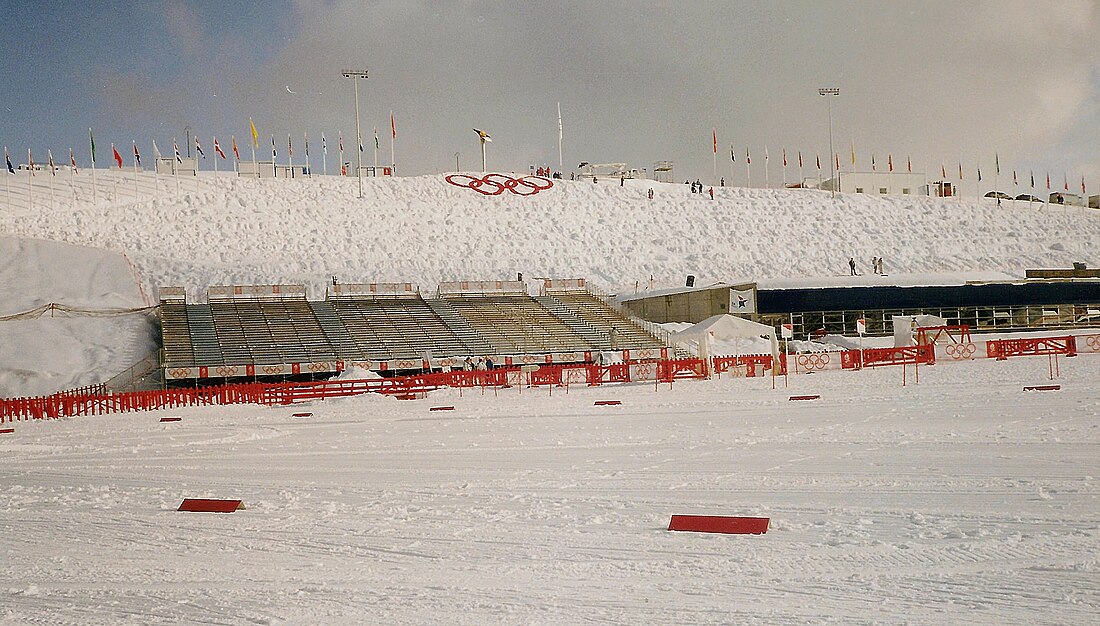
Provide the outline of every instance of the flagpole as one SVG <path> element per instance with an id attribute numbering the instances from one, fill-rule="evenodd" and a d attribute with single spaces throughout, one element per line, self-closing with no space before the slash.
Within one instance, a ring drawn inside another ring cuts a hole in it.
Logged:
<path id="1" fill-rule="evenodd" d="M 375 143 L 373 152 L 374 174 L 376 177 L 378 174 L 377 170 L 378 168 L 378 152 L 379 146 L 377 128 L 378 127 L 374 127 L 374 135 Z"/>
<path id="2" fill-rule="evenodd" d="M 30 147 L 28 150 L 28 208 L 33 210 L 33 160 Z"/>
<path id="3" fill-rule="evenodd" d="M 323 176 L 327 176 L 327 144 L 323 132 L 322 133 L 322 154 Z"/>
<path id="4" fill-rule="evenodd" d="M 179 160 L 179 155 L 177 139 L 174 136 L 173 141 L 174 156 L 173 163 L 173 177 L 175 178 L 177 195 L 178 198 L 180 192 L 180 183 L 177 163 Z"/>
<path id="5" fill-rule="evenodd" d="M 7 148 L 8 147 L 4 146 L 4 151 L 6 160 L 5 163 L 5 181 L 7 204 L 10 210 L 11 206 L 10 177 L 12 174 L 7 168 L 7 164 L 9 160 Z"/>
<path id="6" fill-rule="evenodd" d="M 93 205 L 97 205 L 97 192 L 96 187 L 95 164 L 95 156 L 94 139 L 91 128 L 89 128 L 90 144 L 90 152 L 92 164 L 92 169 L 91 173 L 92 181 L 93 201 Z"/>
<path id="7" fill-rule="evenodd" d="M 563 129 L 560 102 L 557 103 L 559 134 L 558 148 L 559 146 L 559 172 L 563 174 L 564 169 L 563 166 L 562 147 L 563 135 Z"/>
<path id="8" fill-rule="evenodd" d="M 770 188 L 769 169 L 769 156 L 767 146 L 765 146 L 765 188 Z"/>
<path id="9" fill-rule="evenodd" d="M 786 188 L 787 181 L 786 177 L 787 161 L 785 152 L 785 148 L 783 148 L 782 158 L 783 158 L 782 176 L 783 182 L 783 188 Z"/>
<path id="10" fill-rule="evenodd" d="M 78 199 L 75 185 L 74 176 L 74 171 L 75 167 L 72 165 L 75 161 L 71 147 L 70 150 L 70 184 L 73 194 L 73 200 L 74 206 Z"/>
<path id="11" fill-rule="evenodd" d="M 294 177 L 293 165 L 293 161 L 292 142 L 291 137 L 288 133 L 288 164 L 290 171 L 290 176 Z"/>
<path id="12" fill-rule="evenodd" d="M 136 147 L 136 141 L 132 140 L 133 144 L 134 154 L 134 172 L 135 194 L 135 202 L 137 202 L 140 196 L 138 180 L 138 153 Z"/>
<path id="13" fill-rule="evenodd" d="M 394 152 L 395 140 L 395 134 L 396 136 L 394 120 L 392 109 L 390 112 L 391 122 L 391 175 L 396 175 L 396 168 Z"/>
<path id="14" fill-rule="evenodd" d="M 48 164 L 50 168 L 49 188 L 50 202 L 50 206 L 56 208 L 56 200 L 54 194 L 54 190 L 53 179 L 55 175 L 53 165 L 52 151 L 48 151 Z"/>
<path id="15" fill-rule="evenodd" d="M 751 158 L 749 155 L 748 149 L 746 149 L 746 179 L 747 187 L 751 189 L 751 173 L 750 168 L 751 162 Z"/>
<path id="16" fill-rule="evenodd" d="M 220 148 L 215 135 L 213 138 L 213 142 L 215 150 L 213 157 L 214 165 L 214 188 L 217 189 L 218 185 L 218 161 L 217 161 Z"/>
<path id="17" fill-rule="evenodd" d="M 155 140 L 153 140 L 154 166 L 155 194 L 159 197 L 159 171 L 157 165 L 160 158 L 159 153 L 155 146 Z"/>

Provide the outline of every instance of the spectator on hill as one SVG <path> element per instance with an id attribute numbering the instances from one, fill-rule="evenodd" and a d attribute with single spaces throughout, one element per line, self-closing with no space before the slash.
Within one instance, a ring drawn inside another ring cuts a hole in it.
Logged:
<path id="1" fill-rule="evenodd" d="M 850 257 L 848 264 L 850 268 L 850 276 L 856 276 L 857 274 L 856 268 L 856 264 L 854 260 L 854 257 Z"/>

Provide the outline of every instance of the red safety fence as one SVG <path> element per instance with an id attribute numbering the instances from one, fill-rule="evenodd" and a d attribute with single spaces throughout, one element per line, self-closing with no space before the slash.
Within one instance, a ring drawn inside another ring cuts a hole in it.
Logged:
<path id="1" fill-rule="evenodd" d="M 846 369 L 895 365 L 918 364 L 935 364 L 935 349 L 933 344 L 924 345 L 886 348 L 871 348 L 860 350 L 848 350 L 841 353 L 841 367 Z"/>
<path id="2" fill-rule="evenodd" d="M 1051 337 L 991 340 L 986 342 L 988 357 L 1003 360 L 1016 356 L 1055 355 L 1077 356 L 1076 336 L 1065 336 L 1063 337 Z"/>
<path id="3" fill-rule="evenodd" d="M 723 373 L 739 367 L 744 366 L 744 376 L 749 377 L 764 376 L 772 367 L 772 355 L 741 355 L 739 356 L 730 356 L 716 357 L 712 359 L 715 373 Z M 786 372 L 787 364 L 787 354 L 780 354 L 780 373 Z"/>

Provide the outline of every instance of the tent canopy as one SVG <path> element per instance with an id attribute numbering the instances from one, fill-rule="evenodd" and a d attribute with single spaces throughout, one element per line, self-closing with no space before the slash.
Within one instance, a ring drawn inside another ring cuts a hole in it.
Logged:
<path id="1" fill-rule="evenodd" d="M 710 317 L 698 323 L 672 335 L 672 340 L 679 344 L 687 344 L 694 342 L 698 344 L 701 357 L 709 357 L 710 345 L 713 341 L 723 341 L 741 338 L 767 338 L 770 343 L 773 362 L 777 367 L 779 350 L 774 328 L 753 321 L 728 314 L 719 314 Z"/>

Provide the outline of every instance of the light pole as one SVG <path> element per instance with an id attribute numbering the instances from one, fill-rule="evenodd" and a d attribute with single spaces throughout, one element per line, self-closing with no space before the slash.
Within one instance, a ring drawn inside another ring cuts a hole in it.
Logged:
<path id="1" fill-rule="evenodd" d="M 828 102 L 830 150 L 830 166 L 833 182 L 831 186 L 832 197 L 835 197 L 836 189 L 840 185 L 839 174 L 836 170 L 836 164 L 837 156 L 833 147 L 832 119 L 831 106 L 831 98 L 827 98 Z M 839 88 L 822 88 L 818 90 L 820 96 L 838 96 L 840 92 Z"/>
<path id="2" fill-rule="evenodd" d="M 460 152 L 455 152 L 454 157 L 455 155 L 456 162 L 456 166 L 455 171 L 457 172 L 461 171 L 460 168 L 459 162 Z"/>
<path id="3" fill-rule="evenodd" d="M 352 78 L 354 83 L 355 105 L 356 132 L 357 138 L 357 157 L 358 197 L 362 199 L 362 146 L 360 126 L 358 89 L 358 79 L 364 79 L 368 78 L 368 72 L 365 70 L 361 71 L 351 70 L 344 70 L 341 75 L 346 78 Z"/>

